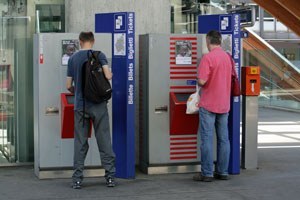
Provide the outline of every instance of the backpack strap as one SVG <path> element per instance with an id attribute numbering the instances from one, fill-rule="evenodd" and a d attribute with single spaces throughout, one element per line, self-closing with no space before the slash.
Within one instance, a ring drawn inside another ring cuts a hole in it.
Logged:
<path id="1" fill-rule="evenodd" d="M 94 60 L 95 58 L 96 63 L 99 63 L 102 68 L 102 65 L 99 59 L 99 55 L 101 54 L 101 51 L 93 51 L 92 53 Z"/>
<path id="2" fill-rule="evenodd" d="M 83 112 L 81 113 L 82 115 L 80 121 L 83 120 L 83 126 L 84 128 L 85 121 L 84 119 L 86 114 L 85 111 L 85 100 L 86 102 L 84 92 L 84 86 L 86 81 L 85 78 L 86 70 L 86 66 L 83 66 L 81 70 L 82 70 L 82 84 L 81 82 L 82 89 L 83 105 Z M 97 62 L 97 58 L 94 57 L 94 51 L 92 50 L 88 50 L 87 53 L 87 62 L 91 61 L 90 60 L 90 55 L 92 55 L 96 60 Z"/>

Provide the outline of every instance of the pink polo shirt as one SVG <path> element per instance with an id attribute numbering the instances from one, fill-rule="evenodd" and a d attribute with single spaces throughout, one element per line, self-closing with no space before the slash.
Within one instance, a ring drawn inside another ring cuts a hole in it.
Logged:
<path id="1" fill-rule="evenodd" d="M 206 81 L 205 85 L 201 89 L 201 97 L 199 107 L 202 107 L 211 112 L 218 113 L 225 113 L 229 112 L 230 108 L 230 100 L 231 80 L 232 66 L 230 58 L 228 54 L 219 47 L 213 49 L 208 53 L 202 57 L 201 61 L 198 68 L 198 78 Z"/>

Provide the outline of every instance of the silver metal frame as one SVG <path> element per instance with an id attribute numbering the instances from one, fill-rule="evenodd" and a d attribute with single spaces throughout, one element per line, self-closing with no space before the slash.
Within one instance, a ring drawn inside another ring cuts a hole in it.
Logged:
<path id="1" fill-rule="evenodd" d="M 196 172 L 200 172 L 201 166 L 202 165 L 179 165 L 175 166 L 166 166 L 146 167 L 145 169 L 149 175 L 160 174 L 180 173 L 187 173 Z"/>
<path id="2" fill-rule="evenodd" d="M 242 105 L 243 109 L 242 120 L 242 147 L 241 164 L 242 168 L 247 169 L 256 169 L 258 166 L 257 146 L 258 130 L 258 97 L 256 96 L 242 96 Z"/>
<path id="3" fill-rule="evenodd" d="M 68 178 L 72 177 L 73 171 L 74 170 L 47 170 L 43 171 L 38 171 L 37 175 L 39 179 L 51 179 L 64 178 Z M 99 177 L 104 176 L 105 172 L 105 170 L 103 169 L 85 169 L 84 173 L 84 177 Z"/>

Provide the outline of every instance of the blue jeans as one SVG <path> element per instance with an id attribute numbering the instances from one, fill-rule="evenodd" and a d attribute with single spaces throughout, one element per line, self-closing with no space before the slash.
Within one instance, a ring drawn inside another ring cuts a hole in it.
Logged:
<path id="1" fill-rule="evenodd" d="M 213 177 L 213 138 L 214 130 L 216 131 L 217 141 L 217 154 L 216 173 L 223 175 L 228 175 L 228 170 L 230 149 L 230 145 L 228 135 L 228 113 L 221 114 L 215 113 L 210 112 L 203 108 L 200 108 L 199 113 L 199 128 L 198 132 L 200 133 L 201 141 L 201 174 L 204 176 Z"/>

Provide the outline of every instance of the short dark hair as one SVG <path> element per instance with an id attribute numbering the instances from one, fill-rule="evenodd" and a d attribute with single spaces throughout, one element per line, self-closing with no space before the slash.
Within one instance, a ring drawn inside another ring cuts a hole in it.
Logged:
<path id="1" fill-rule="evenodd" d="M 215 30 L 212 30 L 208 32 L 206 36 L 208 39 L 210 44 L 219 45 L 220 45 L 222 41 L 222 37 L 221 33 Z"/>
<path id="2" fill-rule="evenodd" d="M 83 42 L 93 42 L 94 40 L 94 34 L 91 32 L 81 32 L 79 36 L 79 40 Z"/>

